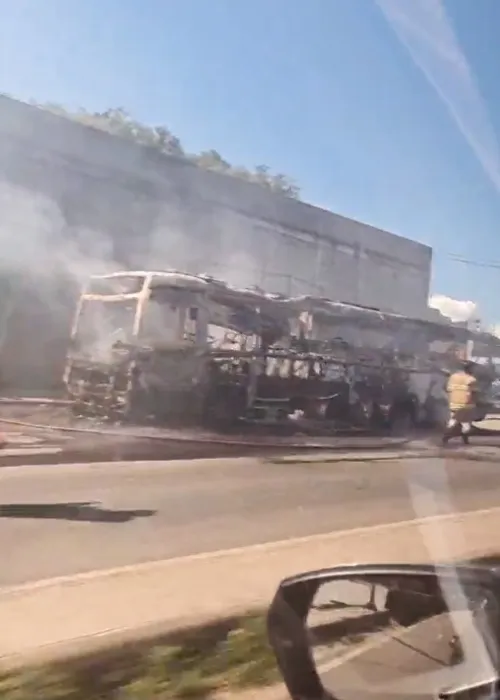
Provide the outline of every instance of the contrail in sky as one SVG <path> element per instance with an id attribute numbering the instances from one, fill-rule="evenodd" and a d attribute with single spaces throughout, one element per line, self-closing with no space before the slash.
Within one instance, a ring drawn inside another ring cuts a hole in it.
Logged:
<path id="1" fill-rule="evenodd" d="M 377 4 L 399 39 L 409 52 L 414 62 L 423 72 L 447 107 L 451 115 L 494 185 L 500 193 L 500 157 L 497 138 L 487 112 L 486 106 L 478 88 L 469 64 L 445 10 L 442 0 L 375 0 Z"/>

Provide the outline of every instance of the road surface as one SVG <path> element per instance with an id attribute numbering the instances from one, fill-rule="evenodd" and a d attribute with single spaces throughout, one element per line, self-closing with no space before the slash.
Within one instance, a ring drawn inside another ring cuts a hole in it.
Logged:
<path id="1" fill-rule="evenodd" d="M 11 585 L 55 576 L 236 547 L 413 518 L 412 497 L 416 497 L 420 516 L 429 495 L 438 494 L 439 509 L 469 510 L 499 506 L 500 500 L 500 464 L 453 460 L 413 460 L 384 462 L 312 464 L 281 464 L 244 459 L 214 462 L 120 463 L 0 469 L 0 547 L 4 555 L 4 565 L 0 573 L 0 586 Z"/>
<path id="2" fill-rule="evenodd" d="M 490 670 L 489 664 L 481 662 L 486 658 L 477 647 L 473 619 L 468 611 L 455 611 L 453 618 L 447 613 L 426 619 L 409 628 L 388 627 L 339 653 L 333 654 L 329 662 L 324 656 L 316 666 L 324 687 L 335 694 L 341 700 L 359 699 L 382 700 L 392 697 L 398 700 L 411 700 L 435 698 L 441 690 L 459 686 L 463 683 L 488 678 Z M 464 655 L 454 659 L 451 652 L 452 639 L 459 628 L 462 632 L 465 648 Z"/>
<path id="3" fill-rule="evenodd" d="M 450 660 L 450 645 L 454 632 L 453 626 L 448 614 L 422 622 L 409 629 L 387 629 L 361 643 L 337 658 L 333 658 L 330 664 L 325 658 L 317 667 L 322 682 L 327 690 L 333 692 L 342 700 L 353 698 L 384 698 L 394 695 L 399 700 L 413 697 L 417 689 L 422 697 L 435 697 L 440 690 L 454 684 L 454 675 L 458 676 L 459 669 Z"/>

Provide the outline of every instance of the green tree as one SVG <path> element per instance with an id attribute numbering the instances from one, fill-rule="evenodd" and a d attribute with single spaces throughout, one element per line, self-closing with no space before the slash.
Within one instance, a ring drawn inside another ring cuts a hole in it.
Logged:
<path id="1" fill-rule="evenodd" d="M 168 155 L 184 156 L 184 152 L 178 138 L 173 135 L 169 130 L 162 126 L 151 127 L 146 126 L 135 120 L 122 108 L 113 108 L 101 113 L 91 113 L 81 109 L 75 112 L 69 112 L 60 105 L 49 103 L 40 106 L 58 115 L 71 118 L 87 126 L 103 130 L 109 133 L 135 142 L 143 145 L 155 148 Z"/>
<path id="2" fill-rule="evenodd" d="M 230 174 L 231 166 L 217 151 L 213 150 L 207 151 L 191 156 L 191 160 L 200 167 L 207 169 Z"/>
<path id="3" fill-rule="evenodd" d="M 273 173 L 267 165 L 259 165 L 253 170 L 243 167 L 233 166 L 227 161 L 215 150 L 210 150 L 195 154 L 187 154 L 184 150 L 180 141 L 166 126 L 147 126 L 136 120 L 123 108 L 112 108 L 100 113 L 92 113 L 82 109 L 71 111 L 58 104 L 52 103 L 38 104 L 31 100 L 31 104 L 61 116 L 72 119 L 89 127 L 100 129 L 109 133 L 155 149 L 166 155 L 188 158 L 192 162 L 201 168 L 233 176 L 259 185 L 279 194 L 295 199 L 300 199 L 300 189 L 295 182 L 283 173 Z"/>

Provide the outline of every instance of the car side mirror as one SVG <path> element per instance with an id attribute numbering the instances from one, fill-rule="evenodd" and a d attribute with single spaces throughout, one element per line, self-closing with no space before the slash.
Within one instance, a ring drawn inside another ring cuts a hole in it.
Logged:
<path id="1" fill-rule="evenodd" d="M 268 633 L 278 664 L 291 697 L 298 700 L 381 700 L 414 697 L 438 698 L 441 693 L 452 693 L 467 684 L 491 682 L 498 672 L 499 606 L 500 576 L 488 567 L 407 565 L 382 565 L 355 565 L 312 572 L 286 579 L 280 585 L 268 612 Z"/>
<path id="2" fill-rule="evenodd" d="M 494 678 L 483 682 L 464 685 L 452 688 L 449 690 L 441 692 L 438 696 L 439 700 L 499 700 L 500 696 L 500 688 L 498 678 Z"/>

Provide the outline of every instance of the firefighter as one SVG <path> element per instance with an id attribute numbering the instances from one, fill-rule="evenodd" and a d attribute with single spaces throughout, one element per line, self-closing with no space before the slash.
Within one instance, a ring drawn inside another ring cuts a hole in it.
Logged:
<path id="1" fill-rule="evenodd" d="M 479 393 L 477 380 L 474 374 L 474 363 L 469 361 L 465 361 L 461 369 L 453 373 L 449 378 L 447 384 L 447 388 L 449 411 L 449 419 L 442 440 L 443 444 L 447 444 L 452 437 L 461 436 L 462 440 L 464 444 L 469 444 L 469 435 L 477 410 L 478 393 Z"/>

